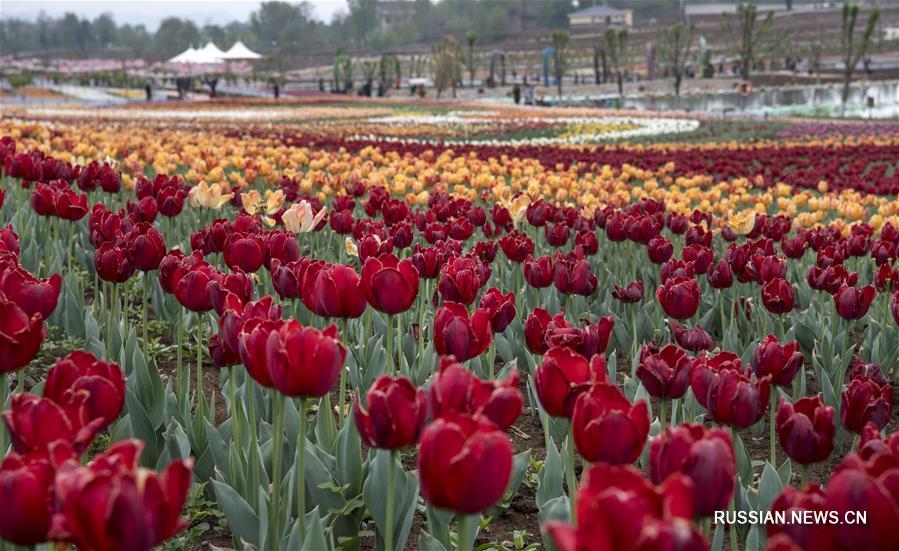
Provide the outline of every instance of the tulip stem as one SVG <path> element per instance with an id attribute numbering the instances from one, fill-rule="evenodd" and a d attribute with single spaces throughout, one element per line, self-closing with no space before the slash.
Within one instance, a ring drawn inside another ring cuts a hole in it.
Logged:
<path id="1" fill-rule="evenodd" d="M 205 396 L 203 386 L 203 343 L 202 339 L 203 333 L 203 313 L 197 313 L 197 332 L 196 336 L 197 354 L 196 390 L 197 396 L 197 413 L 202 417 L 205 412 Z"/>
<path id="2" fill-rule="evenodd" d="M 305 515 L 306 511 L 305 502 L 305 463 L 306 423 L 306 415 L 307 397 L 299 397 L 299 424 L 297 438 L 297 505 L 299 532 L 299 541 L 304 542 L 306 533 L 305 526 Z M 331 412 L 325 412 L 330 416 Z"/>
<path id="3" fill-rule="evenodd" d="M 776 387 L 772 386 L 771 391 L 770 420 L 769 424 L 770 426 L 769 430 L 770 434 L 770 450 L 769 457 L 772 465 L 777 466 L 776 445 L 776 435 L 775 424 L 777 401 L 777 394 Z"/>
<path id="4" fill-rule="evenodd" d="M 4 373 L 0 375 L 0 409 L 4 411 L 9 392 L 9 381 L 7 375 Z M 5 456 L 7 444 L 6 435 L 6 424 L 0 421 L 0 456 Z"/>
<path id="5" fill-rule="evenodd" d="M 183 344 L 183 312 L 179 309 L 177 314 L 176 349 L 177 362 L 176 375 L 176 379 L 175 386 L 178 393 L 177 397 L 180 403 L 182 397 L 181 388 L 184 377 L 183 370 L 182 352 Z"/>
<path id="6" fill-rule="evenodd" d="M 340 371 L 338 393 L 338 415 L 339 427 L 342 428 L 345 420 L 344 409 L 346 398 L 346 375 L 347 367 L 342 364 Z M 343 318 L 342 321 L 343 329 L 341 337 L 346 342 L 348 347 L 352 345 L 352 339 L 350 338 L 349 327 L 349 318 Z"/>
<path id="7" fill-rule="evenodd" d="M 660 399 L 659 404 L 659 408 L 660 430 L 664 431 L 667 426 L 667 413 L 665 401 L 664 399 Z"/>
<path id="8" fill-rule="evenodd" d="M 387 356 L 386 361 L 386 372 L 393 376 L 394 372 L 393 343 L 393 315 L 387 315 L 386 340 L 386 352 Z"/>
<path id="9" fill-rule="evenodd" d="M 385 520 L 385 528 L 384 543 L 386 551 L 393 551 L 394 547 L 394 521 L 395 481 L 395 467 L 397 451 L 392 449 L 389 452 L 390 458 L 388 467 L 387 490 L 387 498 Z"/>
<path id="10" fill-rule="evenodd" d="M 462 515 L 458 522 L 457 551 L 469 551 L 473 548 L 473 544 L 472 540 L 474 539 L 472 532 L 474 528 L 472 521 L 473 515 Z"/>
<path id="11" fill-rule="evenodd" d="M 808 485 L 809 479 L 809 474 L 810 468 L 808 464 L 802 465 L 801 484 L 801 489 Z"/>
<path id="12" fill-rule="evenodd" d="M 143 283 L 142 302 L 142 339 L 144 347 L 144 352 L 145 360 L 149 361 L 149 355 L 148 332 L 147 326 L 148 322 L 148 305 L 149 283 L 149 272 L 143 272 L 142 283 Z"/>
<path id="13" fill-rule="evenodd" d="M 570 523 L 576 526 L 576 510 L 577 484 L 574 465 L 575 461 L 575 450 L 573 425 L 569 420 L 568 429 L 567 451 L 566 474 L 566 483 L 568 487 L 568 491 L 570 504 Z"/>
<path id="14" fill-rule="evenodd" d="M 272 510 L 269 516 L 272 534 L 268 541 L 273 541 L 281 536 L 279 523 L 281 511 L 280 505 L 283 440 L 284 396 L 275 390 L 272 394 L 273 422 L 272 480 Z"/>

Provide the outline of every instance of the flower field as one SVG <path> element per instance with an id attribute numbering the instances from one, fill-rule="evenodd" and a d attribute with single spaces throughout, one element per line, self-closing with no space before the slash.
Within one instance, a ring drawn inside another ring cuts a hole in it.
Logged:
<path id="1" fill-rule="evenodd" d="M 899 127 L 888 124 L 732 120 L 582 109 L 521 109 L 432 103 L 225 100 L 202 105 L 93 109 L 29 107 L 3 112 L 0 143 L 0 406 L 0 549 L 56 543 L 88 550 L 232 548 L 236 549 L 623 550 L 677 549 L 886 550 L 899 547 L 899 425 L 893 413 L 893 384 L 899 359 Z M 761 515 L 759 523 L 733 523 L 738 516 Z"/>

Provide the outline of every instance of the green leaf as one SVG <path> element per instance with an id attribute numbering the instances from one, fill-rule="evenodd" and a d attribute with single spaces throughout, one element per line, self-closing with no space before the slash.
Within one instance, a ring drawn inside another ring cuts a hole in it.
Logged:
<path id="1" fill-rule="evenodd" d="M 553 441 L 547 449 L 546 457 L 544 461 L 543 465 L 538 473 L 538 488 L 536 494 L 536 500 L 538 508 L 542 510 L 545 505 L 550 501 L 563 495 L 562 483 L 563 475 L 563 466 L 562 459 Z"/>
<path id="2" fill-rule="evenodd" d="M 212 479 L 211 483 L 218 503 L 230 525 L 233 535 L 238 542 L 245 541 L 257 547 L 260 545 L 259 532 L 260 521 L 259 517 L 244 499 L 240 497 L 234 489 L 222 482 Z"/>
<path id="3" fill-rule="evenodd" d="M 776 469 L 770 463 L 766 462 L 759 482 L 757 510 L 763 511 L 767 511 L 773 503 L 776 498 L 782 491 L 784 486 Z"/>

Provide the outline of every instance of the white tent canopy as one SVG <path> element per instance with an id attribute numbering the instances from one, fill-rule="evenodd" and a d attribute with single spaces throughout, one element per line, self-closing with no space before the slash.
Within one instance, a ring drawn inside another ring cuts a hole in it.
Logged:
<path id="1" fill-rule="evenodd" d="M 264 56 L 249 49 L 242 41 L 238 40 L 230 49 L 221 56 L 221 59 L 228 60 L 251 60 L 260 59 Z"/>
<path id="2" fill-rule="evenodd" d="M 191 46 L 179 54 L 167 61 L 170 63 L 189 63 L 193 62 L 192 60 L 196 57 L 197 49 Z"/>
<path id="3" fill-rule="evenodd" d="M 174 57 L 169 60 L 170 63 L 209 64 L 222 63 L 225 53 L 214 44 L 210 42 L 200 49 L 190 47 L 183 52 Z"/>

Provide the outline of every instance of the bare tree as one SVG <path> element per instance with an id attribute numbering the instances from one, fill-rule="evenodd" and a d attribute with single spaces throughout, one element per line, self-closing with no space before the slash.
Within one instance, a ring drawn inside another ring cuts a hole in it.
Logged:
<path id="1" fill-rule="evenodd" d="M 731 44 L 740 60 L 741 66 L 741 79 L 749 80 L 753 65 L 756 59 L 777 48 L 782 41 L 786 39 L 789 33 L 783 32 L 778 35 L 774 34 L 774 12 L 769 10 L 763 20 L 759 21 L 757 6 L 753 4 L 746 5 L 740 4 L 737 9 L 735 17 L 727 13 L 723 13 L 723 22 L 725 34 L 729 39 L 739 41 Z"/>
<path id="2" fill-rule="evenodd" d="M 843 61 L 843 68 L 840 115 L 844 116 L 853 75 L 858 62 L 864 58 L 867 53 L 880 13 L 876 6 L 869 11 L 867 22 L 861 36 L 856 41 L 855 28 L 859 12 L 859 5 L 844 4 L 842 13 L 841 46 Z"/>
<path id="3" fill-rule="evenodd" d="M 449 88 L 452 90 L 452 97 L 456 98 L 456 83 L 461 79 L 461 65 L 459 60 L 461 57 L 461 49 L 457 40 L 453 36 L 448 36 L 439 43 L 432 46 L 432 52 L 434 68 L 434 79 L 437 90 L 437 98 L 441 96 L 442 92 Z"/>
<path id="4" fill-rule="evenodd" d="M 467 54 L 465 60 L 465 65 L 469 73 L 470 79 L 470 86 L 474 87 L 475 74 L 477 67 L 474 51 L 474 47 L 478 37 L 476 32 L 470 29 L 466 35 L 467 47 Z"/>
<path id="5" fill-rule="evenodd" d="M 562 93 L 562 80 L 567 70 L 568 60 L 568 56 L 566 50 L 570 36 L 567 31 L 555 31 L 552 35 L 553 58 L 554 64 L 554 75 L 556 79 L 559 98 L 561 101 Z"/>
<path id="6" fill-rule="evenodd" d="M 628 64 L 627 50 L 628 42 L 628 32 L 626 28 L 607 28 L 605 35 L 605 39 L 604 50 L 616 80 L 619 96 L 622 103 L 624 97 L 623 88 L 624 74 L 625 68 Z"/>
<path id="7" fill-rule="evenodd" d="M 660 46 L 663 64 L 669 71 L 673 78 L 673 84 L 676 106 L 679 107 L 681 86 L 693 45 L 693 37 L 694 27 L 692 23 L 688 26 L 678 23 L 669 27 L 662 32 Z"/>

